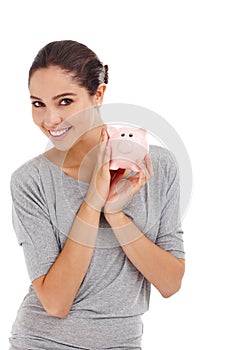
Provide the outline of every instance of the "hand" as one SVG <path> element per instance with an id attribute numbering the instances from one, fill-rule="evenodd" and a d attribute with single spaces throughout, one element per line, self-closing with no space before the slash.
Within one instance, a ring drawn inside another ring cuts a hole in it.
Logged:
<path id="1" fill-rule="evenodd" d="M 100 212 L 105 203 L 109 193 L 111 175 L 110 174 L 109 166 L 110 156 L 110 150 L 107 144 L 108 137 L 106 129 L 106 125 L 102 129 L 99 143 L 98 148 L 96 163 L 90 183 L 90 184 L 85 200 L 90 207 Z"/>
<path id="2" fill-rule="evenodd" d="M 121 211 L 122 209 L 132 198 L 146 183 L 153 175 L 153 172 L 151 160 L 149 154 L 147 154 L 142 162 L 136 162 L 139 170 L 136 174 L 131 176 L 127 178 L 124 178 L 124 172 L 122 169 L 118 169 L 118 170 L 110 185 L 110 189 L 104 208 L 104 212 L 106 216 L 109 214 L 113 214 Z"/>

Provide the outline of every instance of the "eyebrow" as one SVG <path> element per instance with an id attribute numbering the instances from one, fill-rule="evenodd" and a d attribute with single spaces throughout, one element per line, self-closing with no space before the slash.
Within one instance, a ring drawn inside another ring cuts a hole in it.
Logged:
<path id="1" fill-rule="evenodd" d="M 77 96 L 77 94 L 70 92 L 64 92 L 66 93 L 62 93 L 57 95 L 51 98 L 54 100 L 56 100 L 62 97 L 67 96 Z M 38 97 L 34 96 L 31 95 L 30 98 L 33 99 L 37 100 L 42 101 L 42 99 Z"/>

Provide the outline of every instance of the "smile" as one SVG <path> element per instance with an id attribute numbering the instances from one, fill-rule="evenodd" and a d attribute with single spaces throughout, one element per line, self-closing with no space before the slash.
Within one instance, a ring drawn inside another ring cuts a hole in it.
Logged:
<path id="1" fill-rule="evenodd" d="M 54 130 L 49 130 L 50 135 L 53 137 L 59 137 L 63 135 L 68 132 L 71 128 L 72 127 L 69 127 L 64 129 L 53 131 Z"/>

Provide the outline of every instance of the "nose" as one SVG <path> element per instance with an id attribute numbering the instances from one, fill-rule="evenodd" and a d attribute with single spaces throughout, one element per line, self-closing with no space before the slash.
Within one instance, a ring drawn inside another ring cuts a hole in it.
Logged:
<path id="1" fill-rule="evenodd" d="M 50 128 L 58 125 L 62 122 L 62 118 L 61 117 L 56 110 L 48 110 L 45 115 L 44 122 L 44 123 L 47 128 L 51 127 Z"/>
<path id="2" fill-rule="evenodd" d="M 123 141 L 119 140 L 118 149 L 118 151 L 124 154 L 126 154 L 131 153 L 133 149 L 133 145 L 132 141 L 126 140 Z"/>

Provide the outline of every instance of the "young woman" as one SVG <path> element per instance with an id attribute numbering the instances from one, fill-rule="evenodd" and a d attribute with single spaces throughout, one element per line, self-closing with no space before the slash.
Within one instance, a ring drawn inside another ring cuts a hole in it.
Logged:
<path id="1" fill-rule="evenodd" d="M 29 71 L 29 87 L 32 104 L 32 114 L 34 122 L 53 143 L 54 147 L 30 160 L 15 171 L 11 179 L 11 189 L 13 201 L 13 223 L 19 243 L 23 248 L 28 271 L 32 284 L 18 311 L 10 339 L 11 350 L 42 349 L 47 350 L 96 349 L 140 349 L 143 330 L 141 316 L 149 307 L 150 285 L 154 285 L 163 297 L 169 297 L 179 290 L 184 272 L 184 256 L 182 234 L 179 217 L 179 181 L 177 165 L 169 151 L 161 147 L 151 146 L 150 151 L 143 161 L 137 161 L 139 172 L 127 170 L 109 171 L 111 153 L 108 144 L 108 135 L 98 107 L 102 104 L 108 78 L 108 67 L 103 65 L 95 54 L 84 45 L 74 41 L 65 40 L 50 43 L 39 51 Z"/>

